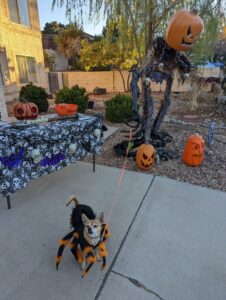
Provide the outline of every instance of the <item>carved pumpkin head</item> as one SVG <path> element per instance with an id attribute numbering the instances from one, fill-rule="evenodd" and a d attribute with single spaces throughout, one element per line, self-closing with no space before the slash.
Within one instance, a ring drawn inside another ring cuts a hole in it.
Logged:
<path id="1" fill-rule="evenodd" d="M 202 32 L 204 27 L 204 24 L 201 18 L 197 14 L 197 10 L 186 11 L 188 10 L 178 10 L 173 16 L 169 22 L 167 29 L 166 36 L 166 41 L 169 46 L 174 49 L 178 51 L 187 51 L 191 49 L 193 45 L 197 40 Z"/>
<path id="2" fill-rule="evenodd" d="M 59 104 L 56 104 L 54 108 L 55 108 L 55 110 L 59 116 L 66 116 L 75 115 L 77 111 L 78 105 L 76 104 L 70 104 L 63 103 Z"/>
<path id="3" fill-rule="evenodd" d="M 136 163 L 137 167 L 143 170 L 149 170 L 152 166 L 154 162 L 155 156 L 155 150 L 153 146 L 149 144 L 142 144 L 142 145 L 138 147 L 136 155 Z"/>
<path id="4" fill-rule="evenodd" d="M 199 166 L 202 164 L 204 151 L 204 141 L 202 137 L 200 135 L 196 134 L 197 135 L 192 135 L 189 137 L 184 150 L 182 157 L 183 162 L 188 165 L 191 166 Z"/>
<path id="5" fill-rule="evenodd" d="M 36 119 L 38 115 L 39 111 L 37 106 L 35 103 L 27 102 L 20 102 L 16 104 L 13 109 L 14 116 L 19 120 L 34 119 Z"/>

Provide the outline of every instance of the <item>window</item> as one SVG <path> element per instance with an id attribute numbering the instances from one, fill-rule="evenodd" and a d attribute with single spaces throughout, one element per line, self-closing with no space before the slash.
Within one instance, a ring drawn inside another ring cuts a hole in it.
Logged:
<path id="1" fill-rule="evenodd" d="M 16 56 L 19 74 L 19 79 L 21 84 L 30 83 L 28 82 L 36 83 L 38 83 L 37 82 L 36 63 L 35 58 L 31 57 L 20 56 Z"/>
<path id="2" fill-rule="evenodd" d="M 28 72 L 29 82 L 37 83 L 36 65 L 35 58 L 31 57 L 27 57 L 27 62 Z"/>
<path id="3" fill-rule="evenodd" d="M 26 26 L 30 26 L 30 21 L 28 7 L 28 0 L 8 0 L 8 4 L 10 16 L 11 21 L 17 23 L 22 24 Z"/>

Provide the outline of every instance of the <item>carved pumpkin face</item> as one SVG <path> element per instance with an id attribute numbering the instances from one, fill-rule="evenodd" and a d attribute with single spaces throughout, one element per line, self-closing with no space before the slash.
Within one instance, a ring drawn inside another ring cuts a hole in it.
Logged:
<path id="1" fill-rule="evenodd" d="M 155 150 L 153 146 L 148 144 L 142 144 L 142 145 L 138 147 L 136 155 L 136 163 L 137 167 L 143 170 L 149 170 L 152 166 L 154 162 L 155 156 Z"/>
<path id="2" fill-rule="evenodd" d="M 37 105 L 33 103 L 29 102 L 23 103 L 24 102 L 20 102 L 16 104 L 13 109 L 14 116 L 19 120 L 34 119 L 36 119 L 38 115 L 39 111 Z"/>
<path id="3" fill-rule="evenodd" d="M 169 22 L 167 29 L 166 36 L 166 41 L 169 46 L 174 49 L 178 51 L 187 51 L 191 49 L 193 45 L 197 40 L 202 32 L 204 27 L 204 24 L 201 18 L 197 14 L 196 10 L 189 11 L 185 10 L 178 10 L 173 16 Z"/>
<path id="4" fill-rule="evenodd" d="M 55 110 L 59 116 L 66 116 L 75 115 L 77 111 L 78 105 L 76 104 L 67 104 L 64 103 L 60 104 L 56 104 L 54 108 L 55 108 Z"/>
<path id="5" fill-rule="evenodd" d="M 188 139 L 182 157 L 183 162 L 188 165 L 191 166 L 199 166 L 202 164 L 204 151 L 204 142 L 203 138 L 199 135 L 191 135 Z"/>

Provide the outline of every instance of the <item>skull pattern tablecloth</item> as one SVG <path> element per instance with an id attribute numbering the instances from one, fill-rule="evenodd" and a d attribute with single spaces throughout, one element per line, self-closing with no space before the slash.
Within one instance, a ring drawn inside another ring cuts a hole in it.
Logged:
<path id="1" fill-rule="evenodd" d="M 61 120 L 40 125 L 34 125 L 21 128 L 15 128 L 9 124 L 4 123 L 0 123 L 0 194 L 6 196 L 20 189 L 26 187 L 27 183 L 31 180 L 61 169 L 75 162 L 90 153 L 97 154 L 101 152 L 102 138 L 102 117 L 98 115 L 94 117 L 79 114 L 79 120 Z"/>

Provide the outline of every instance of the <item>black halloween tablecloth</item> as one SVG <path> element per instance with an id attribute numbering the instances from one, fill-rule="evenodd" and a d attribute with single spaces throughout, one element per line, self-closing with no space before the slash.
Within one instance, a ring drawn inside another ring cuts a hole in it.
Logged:
<path id="1" fill-rule="evenodd" d="M 102 116 L 98 115 L 94 117 L 79 114 L 78 119 L 62 120 L 50 122 L 43 124 L 38 124 L 16 127 L 6 123 L 0 122 L 0 194 L 6 196 L 20 189 L 26 187 L 27 183 L 31 180 L 61 169 L 75 162 L 88 154 L 97 154 L 101 151 L 102 139 Z"/>

